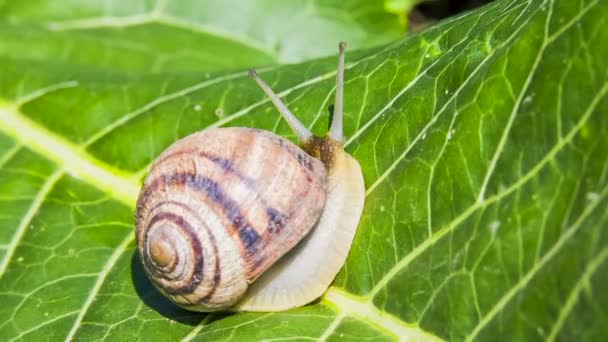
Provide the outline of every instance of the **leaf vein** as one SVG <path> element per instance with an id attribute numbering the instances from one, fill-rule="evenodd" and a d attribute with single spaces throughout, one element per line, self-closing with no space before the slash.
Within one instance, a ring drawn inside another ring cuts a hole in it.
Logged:
<path id="1" fill-rule="evenodd" d="M 535 175 L 549 162 L 573 139 L 576 134 L 587 121 L 600 101 L 608 92 L 608 84 L 607 82 L 591 102 L 580 120 L 562 140 L 541 160 L 529 171 L 513 184 L 502 192 L 492 196 L 486 199 L 482 202 L 476 202 L 453 220 L 417 246 L 408 254 L 390 269 L 370 291 L 369 296 L 373 297 L 398 273 L 405 268 L 415 259 L 429 248 L 446 234 L 451 231 L 475 212 L 479 209 L 484 208 L 498 201 L 518 189 L 526 183 Z"/>
<path id="2" fill-rule="evenodd" d="M 66 338 L 66 342 L 73 339 L 83 319 L 89 308 L 95 299 L 102 286 L 104 281 L 122 254 L 127 251 L 127 246 L 134 241 L 134 236 L 130 231 L 120 244 L 107 260 L 100 272 L 84 303 L 80 309 L 76 318 Z"/>
<path id="3" fill-rule="evenodd" d="M 29 208 L 21 220 L 8 246 L 4 257 L 0 263 L 0 279 L 3 277 L 10 261 L 32 220 L 37 213 L 49 192 L 52 190 L 56 182 L 60 179 L 63 174 L 62 170 L 58 170 L 50 175 L 41 187 L 40 190 L 32 202 Z"/>
<path id="4" fill-rule="evenodd" d="M 595 258 L 588 263 L 583 273 L 568 296 L 564 307 L 560 312 L 558 318 L 553 326 L 549 335 L 546 341 L 554 341 L 557 335 L 563 327 L 566 319 L 572 312 L 582 292 L 589 283 L 592 277 L 603 263 L 608 259 L 608 248 L 604 248 Z"/>
<path id="5" fill-rule="evenodd" d="M 466 341 L 472 341 L 487 324 L 502 310 L 515 295 L 527 285 L 542 267 L 544 267 L 580 229 L 585 220 L 598 206 L 602 202 L 601 198 L 605 198 L 608 194 L 608 187 L 605 187 L 600 195 L 602 197 L 586 208 L 573 225 L 566 230 L 552 248 L 541 258 L 539 262 L 534 265 L 504 296 L 499 299 L 496 303 L 472 331 L 470 335 L 466 337 Z"/>

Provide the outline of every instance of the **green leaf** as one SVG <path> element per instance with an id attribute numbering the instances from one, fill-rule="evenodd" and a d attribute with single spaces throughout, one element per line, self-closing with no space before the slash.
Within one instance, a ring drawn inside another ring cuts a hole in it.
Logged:
<path id="1" fill-rule="evenodd" d="M 58 1 L 35 0 L 23 2 L 0 0 L 0 56 L 40 61 L 88 65 L 113 71 L 144 71 L 165 72 L 188 71 L 215 71 L 298 61 L 334 54 L 337 42 L 347 40 L 351 48 L 371 47 L 390 42 L 400 37 L 404 30 L 398 16 L 386 11 L 382 3 L 362 0 L 340 1 L 315 0 L 311 1 L 256 0 L 252 1 L 224 0 L 147 1 L 143 0 L 112 2 L 69 0 Z"/>
<path id="2" fill-rule="evenodd" d="M 273 107 L 246 73 L 167 72 L 163 74 L 123 74 L 121 64 L 112 73 L 92 65 L 57 64 L 57 60 L 8 57 L 0 59 L 0 270 L 0 339 L 5 340 L 147 340 L 374 339 L 380 340 L 409 339 L 491 340 L 499 336 L 514 340 L 599 340 L 608 334 L 608 296 L 603 288 L 608 281 L 608 132 L 608 30 L 608 2 L 601 0 L 503 0 L 377 50 L 348 52 L 345 97 L 347 150 L 361 162 L 367 187 L 365 211 L 346 265 L 324 297 L 309 306 L 281 313 L 197 314 L 178 309 L 162 298 L 144 277 L 133 244 L 133 208 L 141 180 L 150 162 L 173 141 L 203 127 L 244 126 L 263 128 L 293 138 Z M 283 96 L 294 113 L 320 135 L 327 129 L 327 108 L 333 97 L 336 57 L 265 69 L 261 75 Z"/>

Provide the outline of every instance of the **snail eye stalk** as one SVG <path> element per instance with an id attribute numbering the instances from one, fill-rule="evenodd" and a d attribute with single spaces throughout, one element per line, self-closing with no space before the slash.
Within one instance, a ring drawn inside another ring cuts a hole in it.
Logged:
<path id="1" fill-rule="evenodd" d="M 299 141 L 302 142 L 307 141 L 313 134 L 291 113 L 287 107 L 278 96 L 257 74 L 255 70 L 251 69 L 249 72 L 250 76 L 254 79 L 266 94 L 269 97 L 298 138 Z"/>
<path id="2" fill-rule="evenodd" d="M 332 139 L 341 143 L 343 142 L 343 101 L 344 79 L 344 64 L 346 43 L 342 41 L 339 45 L 339 59 L 336 80 L 336 88 L 335 101 L 333 113 L 333 118 L 330 129 L 327 135 L 332 138 Z"/>

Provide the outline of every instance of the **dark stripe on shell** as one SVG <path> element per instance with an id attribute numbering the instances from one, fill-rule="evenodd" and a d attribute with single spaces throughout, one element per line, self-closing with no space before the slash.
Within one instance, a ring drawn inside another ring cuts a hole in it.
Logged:
<path id="1" fill-rule="evenodd" d="M 232 224 L 232 229 L 237 231 L 240 238 L 246 254 L 250 256 L 256 254 L 261 245 L 259 243 L 261 240 L 260 236 L 240 212 L 238 204 L 224 193 L 219 184 L 208 178 L 190 173 L 175 173 L 170 175 L 161 175 L 150 184 L 142 193 L 142 202 L 146 202 L 148 197 L 161 185 L 172 186 L 176 186 L 185 185 L 195 190 L 204 192 L 209 199 L 221 207 L 225 215 Z"/>
<path id="2" fill-rule="evenodd" d="M 172 159 L 187 155 L 189 156 L 198 154 L 199 156 L 212 162 L 217 165 L 226 173 L 234 174 L 235 176 L 244 181 L 247 186 L 253 188 L 255 183 L 253 180 L 245 176 L 237 170 L 232 160 L 220 157 L 210 153 L 207 151 L 201 151 L 198 149 L 183 149 L 185 150 L 176 151 L 156 161 L 154 165 L 159 165 L 163 163 L 167 162 Z"/>
<path id="3" fill-rule="evenodd" d="M 219 157 L 210 153 L 206 151 L 200 151 L 199 154 L 202 158 L 204 158 L 214 163 L 220 167 L 225 173 L 234 175 L 244 183 L 248 188 L 252 190 L 257 191 L 256 186 L 256 181 L 242 174 L 237 168 L 232 160 L 224 158 Z"/>
<path id="4" fill-rule="evenodd" d="M 248 254 L 255 254 L 258 248 L 258 244 L 260 240 L 260 236 L 255 230 L 247 221 L 241 213 L 238 204 L 223 193 L 220 185 L 209 178 L 191 175 L 186 176 L 186 183 L 189 187 L 204 191 L 210 199 L 219 204 L 223 209 L 225 214 L 232 223 L 237 231 L 240 239 Z"/>
<path id="5" fill-rule="evenodd" d="M 314 172 L 314 168 L 313 161 L 314 157 L 298 148 L 290 143 L 287 139 L 277 136 L 272 136 L 267 138 L 269 139 L 277 145 L 283 150 L 287 151 L 300 165 L 304 167 L 311 172 Z"/>
<path id="6" fill-rule="evenodd" d="M 232 160 L 220 157 L 206 151 L 201 151 L 189 149 L 170 154 L 161 159 L 158 163 L 167 161 L 172 158 L 181 156 L 185 154 L 191 154 L 197 151 L 199 156 L 208 160 L 219 166 L 225 173 L 234 175 L 242 181 L 250 190 L 257 191 L 255 181 L 245 176 L 238 171 Z M 258 200 L 265 206 L 268 207 L 267 212 L 269 220 L 268 228 L 271 233 L 279 231 L 287 223 L 287 218 L 277 210 L 269 206 L 261 196 Z M 310 172 L 314 171 L 312 157 L 307 154 L 289 147 L 289 154 L 296 158 L 299 164 L 307 168 Z M 270 139 L 278 143 L 281 147 L 285 147 L 285 140 L 279 137 L 270 137 Z M 308 184 L 312 183 L 312 179 L 309 173 L 306 173 Z M 249 240 L 247 234 L 242 234 L 244 239 Z M 303 194 L 306 195 L 307 191 Z"/>
<path id="7" fill-rule="evenodd" d="M 277 210 L 271 207 L 267 207 L 266 211 L 268 218 L 268 222 L 267 231 L 271 233 L 276 233 L 281 231 L 284 227 L 288 220 L 288 217 L 284 215 Z"/>
<path id="8" fill-rule="evenodd" d="M 301 166 L 306 167 L 309 171 L 313 172 L 314 168 L 313 163 L 310 156 L 308 154 L 300 152 L 296 152 L 298 162 Z"/>
<path id="9" fill-rule="evenodd" d="M 202 280 L 200 274 L 204 271 L 203 268 L 204 263 L 201 244 L 192 226 L 180 216 L 173 213 L 165 212 L 161 212 L 152 218 L 147 226 L 152 227 L 156 222 L 163 221 L 168 221 L 174 224 L 188 236 L 191 244 L 191 248 L 194 258 L 194 268 L 191 276 L 186 285 L 178 288 L 164 287 L 165 291 L 171 294 L 185 294 L 192 293 L 198 286 Z M 150 272 L 156 276 L 167 279 L 164 273 L 159 272 L 153 267 L 149 267 Z M 147 254 L 144 255 L 145 263 L 150 264 L 152 263 Z M 146 233 L 144 241 L 144 246 L 147 246 L 149 229 Z"/>
<path id="10" fill-rule="evenodd" d="M 213 162 L 217 165 L 225 172 L 237 174 L 239 178 L 244 177 L 241 175 L 235 170 L 233 161 L 229 159 L 223 158 L 220 157 L 212 154 L 206 151 L 200 151 L 199 154 L 200 156 Z"/>

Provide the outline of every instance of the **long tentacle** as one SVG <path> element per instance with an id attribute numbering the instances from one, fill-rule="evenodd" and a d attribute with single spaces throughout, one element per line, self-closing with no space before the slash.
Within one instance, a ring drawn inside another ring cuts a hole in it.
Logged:
<path id="1" fill-rule="evenodd" d="M 339 58 L 337 74 L 336 81 L 336 89 L 333 119 L 331 125 L 328 136 L 335 140 L 339 142 L 343 142 L 343 100 L 344 78 L 344 65 L 345 51 L 346 43 L 342 41 L 339 45 Z"/>
<path id="2" fill-rule="evenodd" d="M 281 100 L 278 96 L 257 74 L 252 68 L 249 73 L 271 100 L 289 125 L 298 138 L 301 143 L 309 139 L 312 135 L 312 133 L 292 114 L 286 106 Z"/>

